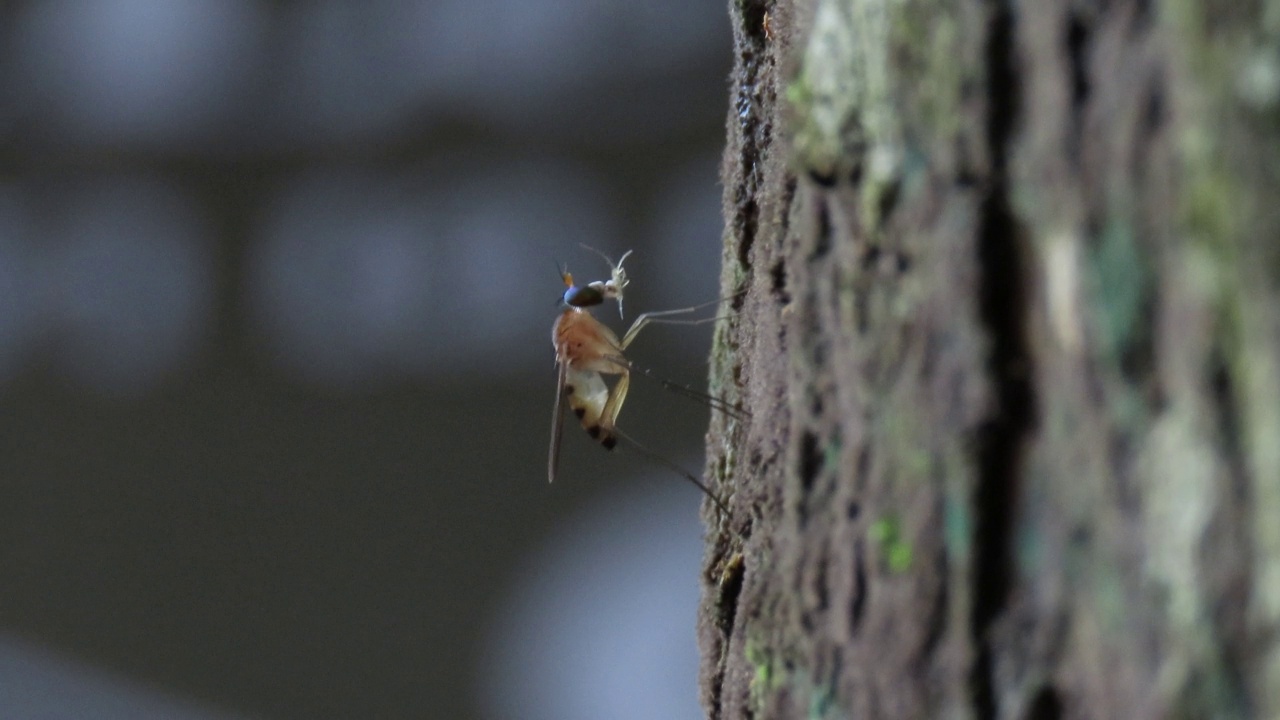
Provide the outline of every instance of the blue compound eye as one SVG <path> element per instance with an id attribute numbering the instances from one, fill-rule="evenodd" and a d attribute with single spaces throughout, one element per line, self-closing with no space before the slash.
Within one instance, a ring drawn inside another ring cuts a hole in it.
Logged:
<path id="1" fill-rule="evenodd" d="M 582 287 L 574 286 L 570 286 L 565 292 L 563 296 L 563 302 L 567 305 L 574 307 L 586 307 L 600 304 L 604 301 L 604 297 L 601 291 L 591 286 Z"/>

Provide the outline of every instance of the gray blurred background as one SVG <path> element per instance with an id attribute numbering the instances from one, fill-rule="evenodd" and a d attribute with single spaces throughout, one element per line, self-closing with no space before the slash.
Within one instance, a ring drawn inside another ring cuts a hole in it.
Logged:
<path id="1" fill-rule="evenodd" d="M 31 0 L 0 5 L 0 690 L 0 718 L 698 718 L 693 624 L 700 550 L 697 490 L 636 454 L 604 452 L 571 424 L 557 485 L 544 481 L 554 376 L 549 334 L 561 290 L 556 261 L 588 280 L 608 270 L 580 241 L 617 256 L 631 247 L 628 315 L 714 299 L 721 232 L 717 176 L 731 47 L 723 0 L 394 0 L 278 2 L 263 0 Z M 706 410 L 637 377 L 621 423 L 654 449 L 698 472 Z M 647 329 L 632 353 L 640 363 L 680 382 L 702 386 L 710 327 Z M 615 308 L 599 314 L 618 327 Z"/>

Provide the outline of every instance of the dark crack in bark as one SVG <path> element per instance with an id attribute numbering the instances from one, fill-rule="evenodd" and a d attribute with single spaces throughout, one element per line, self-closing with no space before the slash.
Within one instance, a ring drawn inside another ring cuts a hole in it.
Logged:
<path id="1" fill-rule="evenodd" d="M 986 139 L 991 166 L 981 210 L 978 244 L 979 265 L 981 269 L 980 315 L 990 340 L 987 369 L 993 388 L 993 406 L 986 421 L 978 429 L 977 459 L 978 475 L 973 496 L 974 519 L 971 632 L 976 654 L 970 678 L 971 695 L 977 717 L 995 717 L 997 706 L 990 628 L 1007 603 L 1013 580 L 1012 536 L 1023 456 L 1035 425 L 1035 402 L 1026 327 L 1031 288 L 1025 287 L 1025 242 L 1010 204 L 1008 193 L 1007 157 L 1018 119 L 1020 100 L 1015 54 L 1016 22 L 1010 0 L 992 0 L 986 56 L 988 98 Z"/>

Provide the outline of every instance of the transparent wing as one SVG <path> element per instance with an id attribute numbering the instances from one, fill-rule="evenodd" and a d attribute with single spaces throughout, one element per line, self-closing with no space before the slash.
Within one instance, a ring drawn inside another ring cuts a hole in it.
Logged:
<path id="1" fill-rule="evenodd" d="M 548 482 L 553 483 L 557 473 L 563 425 L 562 403 L 564 398 L 567 375 L 567 362 L 557 362 L 558 367 L 556 393 L 553 415 L 551 440 L 548 463 Z"/>

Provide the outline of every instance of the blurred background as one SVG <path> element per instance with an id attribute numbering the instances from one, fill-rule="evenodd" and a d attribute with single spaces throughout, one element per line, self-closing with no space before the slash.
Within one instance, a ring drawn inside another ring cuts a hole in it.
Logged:
<path id="1" fill-rule="evenodd" d="M 548 487 L 544 474 L 555 378 L 549 335 L 561 291 L 557 261 L 585 280 L 606 278 L 607 266 L 578 243 L 629 258 L 628 316 L 715 299 L 721 230 L 718 173 L 731 45 L 724 2 L 577 0 L 312 0 L 14 0 L 0 5 L 0 687 L 0 718 L 698 718 L 694 621 L 701 547 L 697 489 L 633 452 L 604 453 L 568 418 L 560 480 Z M 655 450 L 698 473 L 706 410 L 637 377 L 621 424 Z M 703 386 L 710 327 L 646 329 L 632 357 L 677 382 Z M 615 308 L 598 313 L 618 328 Z"/>

